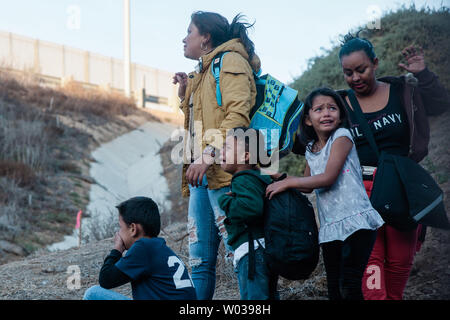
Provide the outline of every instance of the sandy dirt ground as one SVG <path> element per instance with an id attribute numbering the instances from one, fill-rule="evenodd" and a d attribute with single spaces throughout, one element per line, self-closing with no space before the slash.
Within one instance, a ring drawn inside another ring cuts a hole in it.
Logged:
<path id="1" fill-rule="evenodd" d="M 105 257 L 113 246 L 112 238 L 87 244 L 81 247 L 53 253 L 46 253 L 38 252 L 29 257 L 0 266 L 0 299 L 81 299 L 86 289 L 92 285 L 97 284 L 99 271 Z M 405 292 L 405 299 L 420 300 L 439 299 L 450 300 L 450 231 L 429 228 L 426 240 L 416 258 Z M 449 151 L 450 143 L 447 133 L 450 119 L 450 111 L 442 116 L 431 119 L 432 134 L 430 146 L 430 155 L 423 163 L 438 181 L 445 194 L 446 211 L 450 213 Z M 321 262 L 309 280 L 303 281 L 294 281 L 280 280 L 279 287 L 282 299 L 326 299 L 326 281 L 322 263 Z M 164 227 L 161 235 L 180 257 L 187 263 L 187 250 L 186 223 L 182 221 L 183 215 L 179 213 L 179 218 Z M 240 299 L 235 277 L 231 268 L 219 259 L 215 299 Z M 117 290 L 122 293 L 130 295 L 130 286 L 126 285 Z M 172 172 L 173 177 L 179 168 L 173 167 L 168 173 Z"/>

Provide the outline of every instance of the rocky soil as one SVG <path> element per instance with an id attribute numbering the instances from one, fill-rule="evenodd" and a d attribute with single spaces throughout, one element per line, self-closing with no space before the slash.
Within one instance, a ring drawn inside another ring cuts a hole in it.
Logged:
<path id="1" fill-rule="evenodd" d="M 113 246 L 112 238 L 100 241 L 87 244 L 81 247 L 53 253 L 43 252 L 36 252 L 32 256 L 0 266 L 0 299 L 81 299 L 86 289 L 98 282 L 98 274 L 104 258 Z M 426 240 L 416 257 L 413 269 L 405 291 L 405 299 L 418 300 L 438 299 L 445 300 L 450 299 L 450 231 L 435 229 L 428 229 Z M 434 176 L 445 193 L 446 209 L 450 214 L 450 184 L 449 180 L 450 142 L 447 136 L 450 120 L 450 111 L 442 116 L 431 119 L 432 135 L 430 147 L 430 154 L 423 164 Z M 172 198 L 173 202 L 178 199 L 172 217 L 166 219 L 161 236 L 165 238 L 169 246 L 187 263 L 188 256 L 187 249 L 186 226 L 186 202 L 178 194 Z M 326 281 L 322 262 L 321 262 L 312 277 L 305 281 L 289 281 L 281 279 L 279 283 L 281 299 L 326 299 Z M 239 299 L 237 283 L 231 267 L 220 258 L 218 262 L 216 295 L 214 299 Z M 172 193 L 179 192 L 180 167 L 169 163 L 167 153 L 171 149 L 166 145 L 162 150 L 165 173 L 169 180 Z M 117 290 L 122 293 L 130 295 L 130 286 L 126 285 Z M 79 287 L 75 279 L 77 274 L 73 272 L 79 270 Z"/>

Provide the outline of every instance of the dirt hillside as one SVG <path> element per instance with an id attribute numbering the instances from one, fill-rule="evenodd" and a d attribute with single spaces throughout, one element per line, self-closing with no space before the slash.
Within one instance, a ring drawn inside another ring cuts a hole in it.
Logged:
<path id="1" fill-rule="evenodd" d="M 0 264 L 19 259 L 51 244 L 63 240 L 64 235 L 71 233 L 75 216 L 80 209 L 85 213 L 89 198 L 90 185 L 96 182 L 89 176 L 91 152 L 100 145 L 136 128 L 147 121 L 158 121 L 155 117 L 136 107 L 135 103 L 117 93 L 98 90 L 87 90 L 75 83 L 67 83 L 64 87 L 52 88 L 42 86 L 39 80 L 32 75 L 16 75 L 0 70 Z"/>
<path id="2" fill-rule="evenodd" d="M 97 284 L 99 271 L 105 257 L 113 246 L 112 238 L 101 241 L 90 243 L 81 247 L 54 253 L 37 252 L 27 258 L 0 266 L 0 299 L 81 299 L 85 290 L 92 285 Z M 421 300 L 434 299 L 450 299 L 450 231 L 429 228 L 425 242 L 416 257 L 414 265 L 405 293 L 405 299 Z M 168 243 L 186 263 L 188 254 L 187 250 L 186 225 L 186 201 L 175 195 L 179 190 L 180 167 L 169 163 L 170 148 L 167 144 L 161 151 L 166 176 L 170 179 L 170 188 L 177 202 L 171 216 L 166 218 L 165 226 L 160 236 L 164 237 Z M 450 142 L 446 135 L 449 128 L 450 111 L 441 116 L 431 119 L 432 134 L 429 155 L 423 163 L 440 184 L 445 193 L 446 209 L 450 214 L 450 202 L 449 159 Z M 279 283 L 281 299 L 326 299 L 326 281 L 322 262 L 311 278 L 305 281 L 289 281 L 281 279 Z M 239 299 L 237 283 L 231 267 L 219 258 L 217 274 L 218 278 L 215 299 Z M 70 270 L 70 266 L 78 266 L 80 271 L 80 288 L 74 288 Z M 117 290 L 122 293 L 130 295 L 130 286 L 126 285 Z"/>

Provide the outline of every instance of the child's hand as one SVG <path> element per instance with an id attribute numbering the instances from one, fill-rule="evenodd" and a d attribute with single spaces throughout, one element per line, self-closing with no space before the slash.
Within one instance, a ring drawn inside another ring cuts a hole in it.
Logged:
<path id="1" fill-rule="evenodd" d="M 115 234 L 114 241 L 114 249 L 115 249 L 122 253 L 126 250 L 124 243 L 118 232 Z"/>
<path id="2" fill-rule="evenodd" d="M 286 180 L 281 180 L 283 181 L 275 182 L 267 186 L 266 191 L 266 197 L 270 198 L 268 199 L 270 200 L 273 196 L 286 190 L 289 188 L 289 185 Z"/>

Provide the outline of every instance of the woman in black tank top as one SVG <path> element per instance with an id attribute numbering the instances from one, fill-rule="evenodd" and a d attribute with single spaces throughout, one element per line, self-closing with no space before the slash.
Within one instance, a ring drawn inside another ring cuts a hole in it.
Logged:
<path id="1" fill-rule="evenodd" d="M 408 156 L 409 150 L 409 126 L 407 116 L 404 108 L 402 104 L 401 94 L 401 88 L 399 84 L 390 84 L 388 104 L 379 111 L 363 113 L 367 121 L 376 141 L 378 148 L 388 153 L 404 156 Z M 376 155 L 366 139 L 354 113 L 347 103 L 347 108 L 349 110 L 349 117 L 352 124 L 350 128 L 355 141 L 360 162 L 363 165 L 376 167 L 378 159 Z"/>
<path id="2" fill-rule="evenodd" d="M 446 92 L 433 73 L 426 68 L 422 51 L 414 47 L 405 48 L 402 53 L 408 63 L 398 66 L 414 75 L 418 85 L 415 93 L 406 82 L 405 77 L 386 77 L 378 80 L 375 75 L 378 65 L 378 59 L 375 54 L 374 49 L 370 41 L 351 35 L 346 35 L 339 56 L 345 79 L 349 87 L 354 91 L 366 119 L 373 133 L 379 150 L 398 155 L 408 156 L 418 162 L 426 155 L 429 138 L 428 115 L 445 111 L 449 105 L 449 100 Z M 378 231 L 377 238 L 363 277 L 363 288 L 364 298 L 368 300 L 401 299 L 409 276 L 417 246 L 419 235 L 423 235 L 421 225 L 412 231 L 402 232 L 389 225 L 384 224 Z M 357 123 L 353 110 L 347 98 L 347 91 L 340 92 L 347 104 L 351 128 L 361 165 L 375 167 L 378 161 Z M 438 112 L 436 106 L 437 96 L 441 105 Z"/>

